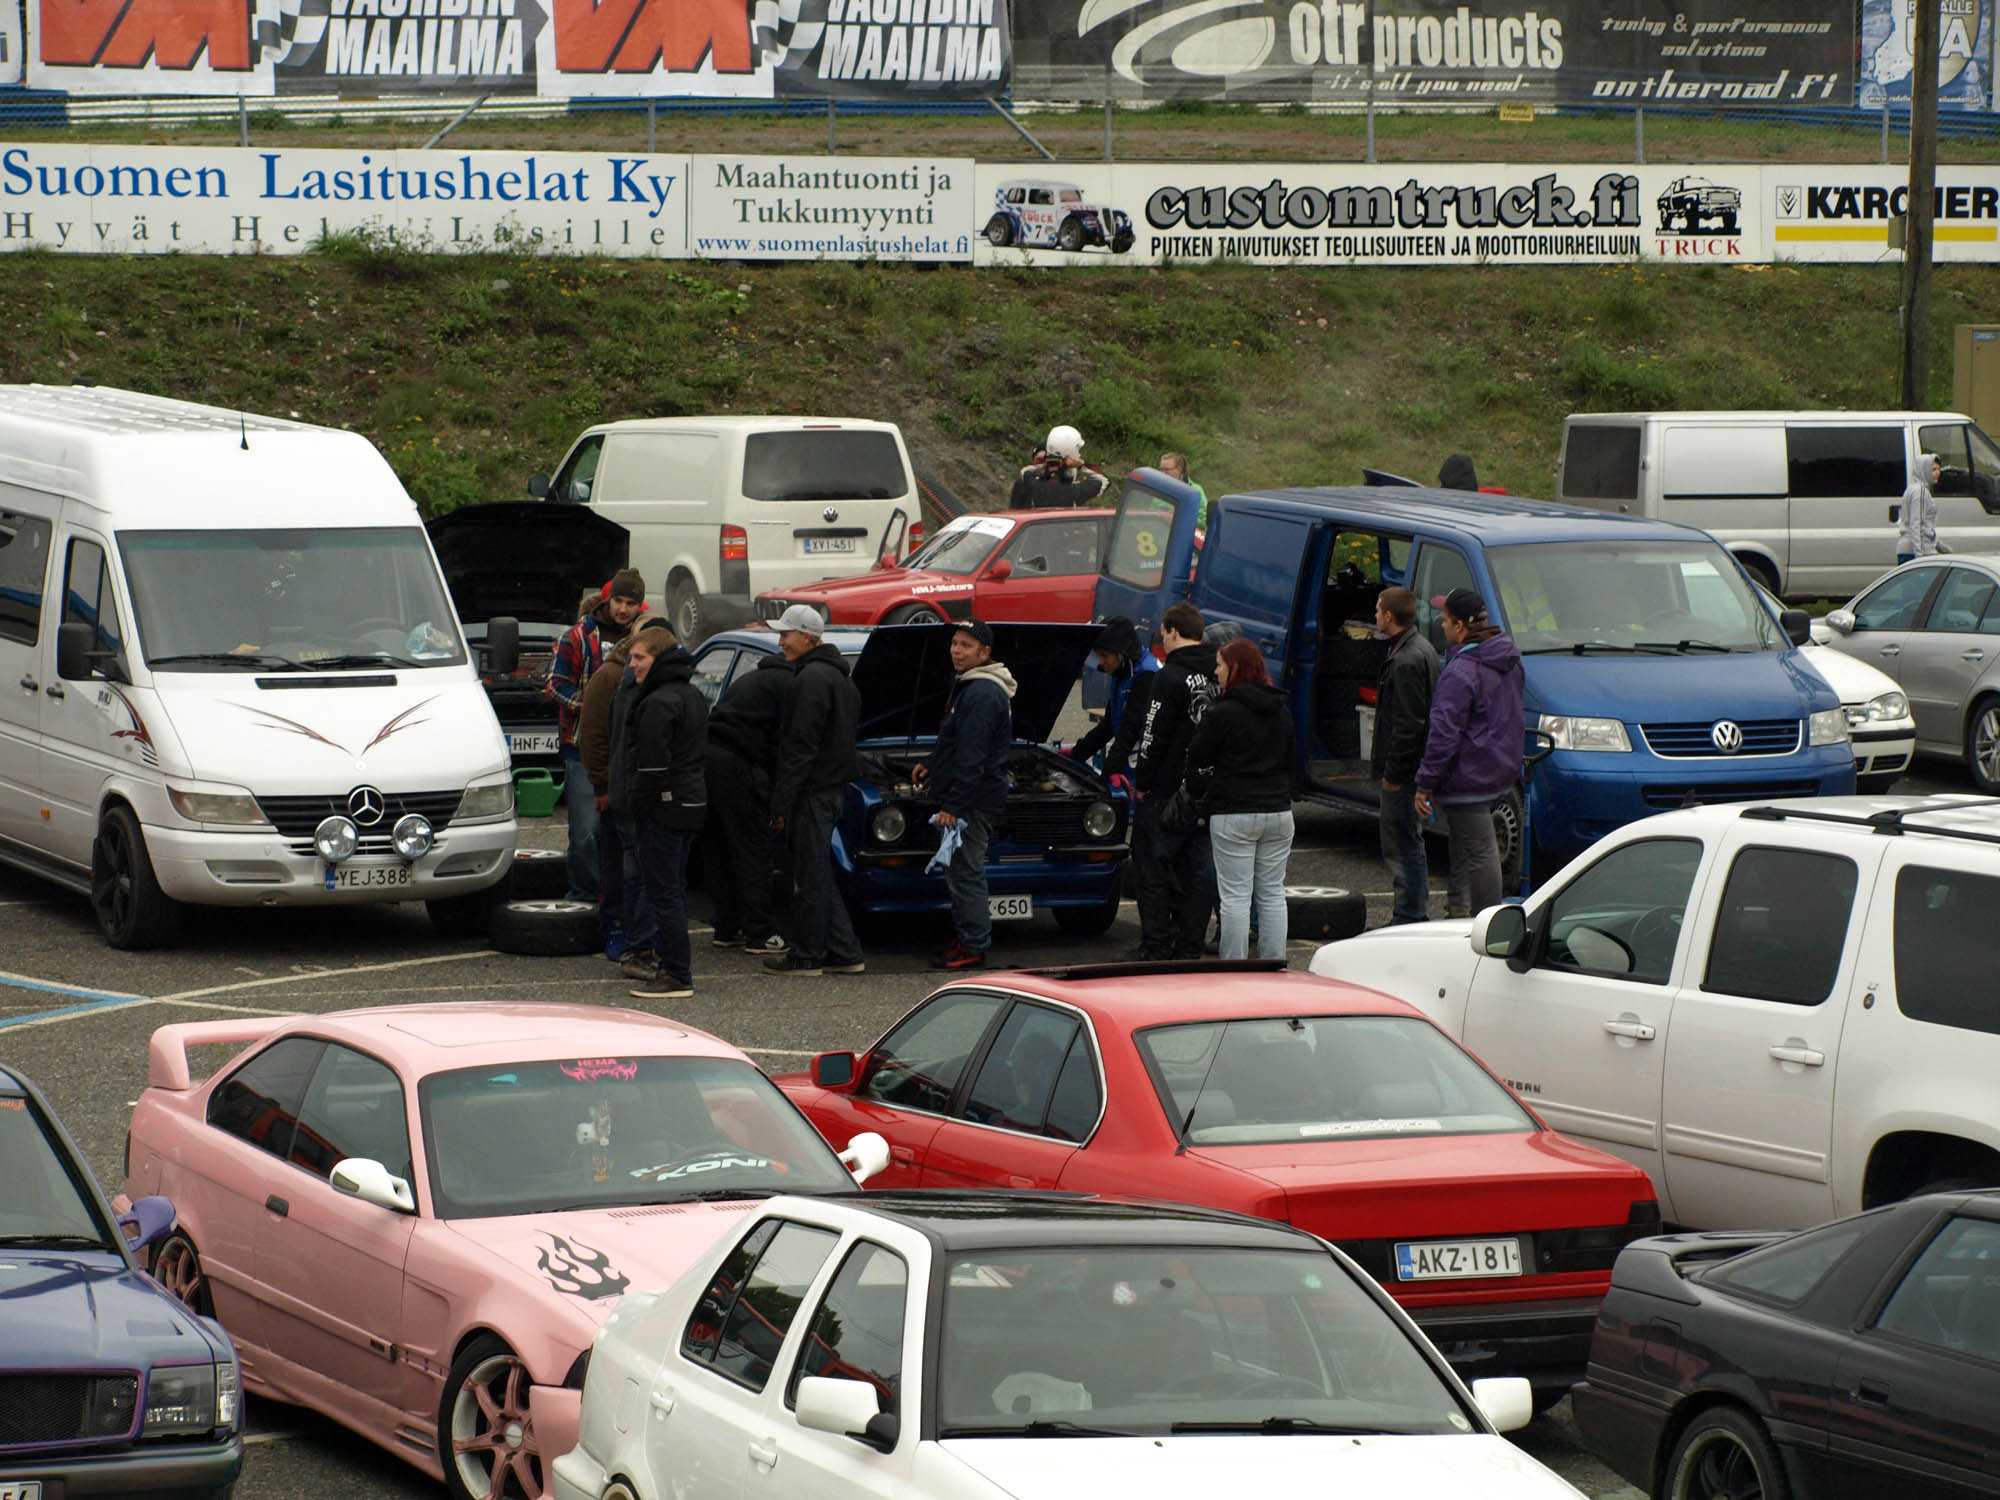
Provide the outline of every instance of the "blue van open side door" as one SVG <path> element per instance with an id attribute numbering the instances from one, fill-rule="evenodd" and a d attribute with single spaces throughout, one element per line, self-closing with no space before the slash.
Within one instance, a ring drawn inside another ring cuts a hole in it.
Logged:
<path id="1" fill-rule="evenodd" d="M 1099 620 L 1119 615 L 1135 621 L 1143 643 L 1166 607 L 1189 596 L 1201 499 L 1200 492 L 1152 468 L 1139 468 L 1129 475 L 1109 533 L 1095 595 L 1094 614 Z"/>

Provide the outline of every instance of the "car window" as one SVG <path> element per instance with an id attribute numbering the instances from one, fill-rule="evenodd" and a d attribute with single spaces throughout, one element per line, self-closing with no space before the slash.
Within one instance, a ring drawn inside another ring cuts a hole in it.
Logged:
<path id="1" fill-rule="evenodd" d="M 57 1137 L 24 1093 L 0 1093 L 0 1239 L 45 1236 L 60 1240 L 71 1236 L 86 1237 L 101 1244 L 103 1233 L 87 1199 L 88 1188 L 69 1163 Z M 32 1276 L 14 1284 L 33 1287 L 39 1278 Z"/>
<path id="2" fill-rule="evenodd" d="M 1818 1005 L 1830 993 L 1840 965 L 1858 879 L 1856 865 L 1846 857 L 1790 848 L 1745 848 L 1734 859 L 1717 916 L 1702 990 L 1795 1004 Z"/>
<path id="3" fill-rule="evenodd" d="M 38 640 L 41 605 L 52 530 L 49 520 L 0 508 L 0 639 L 33 646 Z"/>
<path id="4" fill-rule="evenodd" d="M 724 1323 L 730 1314 L 750 1272 L 783 1222 L 772 1218 L 754 1226 L 730 1252 L 712 1276 L 697 1302 L 682 1335 L 680 1350 L 684 1358 L 710 1364 Z"/>
<path id="5" fill-rule="evenodd" d="M 998 996 L 976 992 L 955 992 L 935 998 L 899 1024 L 868 1056 L 861 1095 L 886 1104 L 935 1113 L 945 1113 L 967 1061 L 1004 1002 Z"/>
<path id="6" fill-rule="evenodd" d="M 2000 995 L 1996 995 L 1992 977 L 2000 966 L 2000 936 L 1996 936 L 1994 913 L 2000 913 L 2000 876 L 1910 865 L 1898 872 L 1895 899 L 1895 978 L 1898 1008 L 1913 1020 L 2000 1035 Z"/>
<path id="7" fill-rule="evenodd" d="M 1656 839 L 1624 845 L 1601 858 L 1552 897 L 1547 908 L 1547 937 L 1537 966 L 1662 984 L 1668 979 L 1693 879 L 1701 859 L 1702 845 L 1693 839 Z"/>
<path id="8" fill-rule="evenodd" d="M 550 497 L 560 501 L 582 504 L 589 500 L 603 449 L 604 434 L 597 434 L 582 440 L 570 460 L 549 491 Z"/>
<path id="9" fill-rule="evenodd" d="M 207 1123 L 283 1159 L 289 1155 L 297 1117 L 307 1086 L 325 1043 L 311 1037 L 288 1038 L 256 1054 L 229 1076 L 211 1094 L 207 1110 Z"/>
<path id="10" fill-rule="evenodd" d="M 1703 1278 L 1764 1299 L 1790 1305 L 1803 1301 L 1873 1224 L 1873 1218 L 1854 1218 L 1787 1238 L 1773 1245 L 1731 1259 L 1706 1272 Z"/>
<path id="11" fill-rule="evenodd" d="M 839 1238 L 833 1230 L 784 1221 L 742 1283 L 742 1289 L 724 1320 L 710 1363 L 721 1373 L 755 1391 L 764 1389 L 784 1339 L 812 1283 Z"/>
<path id="12" fill-rule="evenodd" d="M 1453 548 L 1428 542 L 1418 548 L 1414 575 L 1410 587 L 1417 597 L 1418 621 L 1436 650 L 1442 655 L 1448 645 L 1443 632 L 1443 611 L 1432 603 L 1433 599 L 1446 595 L 1456 588 L 1476 588 L 1470 567 L 1463 555 Z"/>
<path id="13" fill-rule="evenodd" d="M 731 669 L 738 655 L 734 650 L 719 648 L 705 653 L 696 659 L 691 678 L 692 684 L 711 706 L 718 701 L 731 674 Z"/>
<path id="14" fill-rule="evenodd" d="M 1568 428 L 1563 471 L 1563 486 L 1566 499 L 1631 500 L 1637 497 L 1641 429 L 1637 425 L 1607 426 L 1576 424 Z"/>
<path id="15" fill-rule="evenodd" d="M 875 1389 L 879 1412 L 898 1413 L 908 1272 L 902 1257 L 882 1246 L 862 1240 L 851 1249 L 810 1321 L 804 1345 L 793 1369 L 786 1394 L 786 1407 L 796 1407 L 799 1381 L 809 1375 L 866 1382 Z"/>
<path id="16" fill-rule="evenodd" d="M 1037 205 L 1048 205 L 1053 203 L 1053 196 L 1049 189 L 1043 188 L 1037 188 L 1029 190 L 1029 203 Z"/>
<path id="17" fill-rule="evenodd" d="M 69 541 L 62 624 L 78 623 L 90 626 L 93 630 L 92 651 L 116 653 L 121 649 L 116 606 L 102 548 L 94 542 L 77 536 Z"/>
<path id="18" fill-rule="evenodd" d="M 1970 633 L 1979 632 L 1994 603 L 1995 580 L 1985 573 L 1962 567 L 1950 567 L 1946 571 L 1923 625 L 1926 632 Z"/>
<path id="19" fill-rule="evenodd" d="M 1083 201 L 1083 194 L 1079 189 L 1071 188 L 1060 189 L 1059 196 L 1060 201 L 1064 203 L 1079 203 Z"/>
<path id="20" fill-rule="evenodd" d="M 1005 199 L 1009 204 L 1018 205 L 1024 201 L 1024 190 L 1018 187 L 1006 189 Z"/>
<path id="21" fill-rule="evenodd" d="M 973 1122 L 1029 1132 L 1041 1132 L 1055 1083 L 1079 1022 L 1074 1015 L 1024 1003 L 1015 1005 L 1006 1018 L 967 1096 L 961 1117 Z"/>
<path id="22" fill-rule="evenodd" d="M 1042 576 L 1096 574 L 1099 565 L 1100 533 L 1098 523 L 1093 520 L 1036 523 L 1020 528 L 1001 555 L 1012 562 L 1016 576 Z"/>
<path id="23" fill-rule="evenodd" d="M 1921 606 L 1940 570 L 1934 567 L 1899 572 L 1860 597 L 1854 604 L 1855 630 L 1907 630 L 1914 626 Z"/>
<path id="24" fill-rule="evenodd" d="M 1838 427 L 1816 426 L 1787 427 L 1788 485 L 1792 498 L 1876 496 L 1892 498 L 1901 494 L 1908 480 L 1905 430 L 1900 426 Z"/>
<path id="25" fill-rule="evenodd" d="M 1093 1130 L 1102 1111 L 1102 1098 L 1097 1079 L 1097 1072 L 1087 1032 L 1079 1028 L 1058 1076 L 1043 1129 L 1044 1134 L 1056 1139 L 1079 1142 L 1086 1140 Z"/>
<path id="26" fill-rule="evenodd" d="M 1926 1344 L 1992 1362 L 2000 1362 L 2000 1222 L 1955 1216 L 1932 1240 L 1906 1274 L 1877 1319 L 1877 1328 Z"/>
<path id="27" fill-rule="evenodd" d="M 1119 582 L 1143 589 L 1157 588 L 1162 580 L 1175 507 L 1170 499 L 1135 483 L 1127 484 L 1114 520 L 1103 569 L 1104 573 Z"/>
<path id="28" fill-rule="evenodd" d="M 395 1071 L 377 1060 L 338 1044 L 328 1044 L 305 1095 L 288 1160 L 324 1178 L 340 1160 L 356 1157 L 377 1160 L 394 1175 L 408 1180 L 411 1175 L 411 1155 L 403 1090 Z"/>

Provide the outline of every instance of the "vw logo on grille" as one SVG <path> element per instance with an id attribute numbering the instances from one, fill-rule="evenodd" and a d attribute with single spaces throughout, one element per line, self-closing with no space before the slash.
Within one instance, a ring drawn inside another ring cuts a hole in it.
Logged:
<path id="1" fill-rule="evenodd" d="M 1716 749 L 1725 754 L 1733 754 L 1741 749 L 1744 741 L 1743 733 L 1739 725 L 1732 721 L 1725 720 L 1716 722 L 1711 731 L 1711 740 Z"/>
<path id="2" fill-rule="evenodd" d="M 357 826 L 372 827 L 381 821 L 386 811 L 386 803 L 383 793 L 371 786 L 364 785 L 351 790 L 346 805 L 348 815 Z"/>
<path id="3" fill-rule="evenodd" d="M 838 512 L 835 506 L 829 505 L 824 508 L 822 514 L 824 520 L 829 523 L 834 522 L 838 520 Z"/>

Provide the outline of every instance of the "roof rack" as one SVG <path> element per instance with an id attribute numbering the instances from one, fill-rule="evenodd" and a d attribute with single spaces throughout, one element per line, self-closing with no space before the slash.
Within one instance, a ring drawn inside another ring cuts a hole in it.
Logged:
<path id="1" fill-rule="evenodd" d="M 1780 822 L 1796 819 L 1863 828 L 1884 836 L 1901 836 L 1908 832 L 2000 845 L 2000 835 L 1946 827 L 1906 824 L 1911 816 L 2000 804 L 1989 798 L 1979 798 L 1969 801 L 1959 795 L 1948 800 L 1925 801 L 1909 807 L 1889 808 L 1865 815 L 1854 815 L 1804 808 L 1764 805 L 1747 807 L 1739 815 L 1745 819 Z"/>
<path id="2" fill-rule="evenodd" d="M 1288 971 L 1288 961 L 1281 959 L 1199 960 L 1149 960 L 1077 964 L 1021 969 L 1016 972 L 1040 978 L 1065 981 L 1170 975 L 1235 973 L 1275 973 Z"/>

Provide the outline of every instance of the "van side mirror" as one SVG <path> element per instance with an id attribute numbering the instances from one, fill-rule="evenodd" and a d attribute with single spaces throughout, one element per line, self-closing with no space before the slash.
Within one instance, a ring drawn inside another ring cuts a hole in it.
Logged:
<path id="1" fill-rule="evenodd" d="M 527 490 L 530 495 L 536 498 L 545 499 L 549 497 L 550 491 L 550 481 L 548 475 L 537 473 L 530 476 L 527 482 Z"/>
<path id="2" fill-rule="evenodd" d="M 1786 608 L 1779 613 L 1779 622 L 1782 630 L 1794 646 L 1801 646 L 1808 644 L 1810 640 L 1810 615 L 1802 609 Z"/>
<path id="3" fill-rule="evenodd" d="M 812 1059 L 810 1067 L 811 1080 L 816 1087 L 831 1089 L 849 1087 L 854 1081 L 857 1062 L 856 1056 L 851 1050 L 817 1055 Z"/>
<path id="4" fill-rule="evenodd" d="M 518 668 L 520 653 L 519 621 L 513 617 L 502 616 L 488 620 L 486 640 L 488 657 L 487 669 L 493 676 L 509 676 Z"/>
<path id="5" fill-rule="evenodd" d="M 1530 966 L 1529 957 L 1531 951 L 1530 928 L 1525 908 L 1517 904 L 1507 903 L 1489 908 L 1474 919 L 1470 935 L 1470 946 L 1480 956 L 1504 959 L 1512 970 L 1523 973 Z"/>
<path id="6" fill-rule="evenodd" d="M 87 681 L 100 674 L 108 680 L 122 682 L 128 680 L 115 651 L 95 649 L 99 633 L 92 625 L 79 622 L 59 624 L 57 632 L 57 676 L 67 681 Z"/>
<path id="7" fill-rule="evenodd" d="M 1856 618 L 1852 611 L 1843 608 L 1834 610 L 1824 617 L 1826 625 L 1833 631 L 1843 635 L 1850 634 L 1856 627 Z"/>

